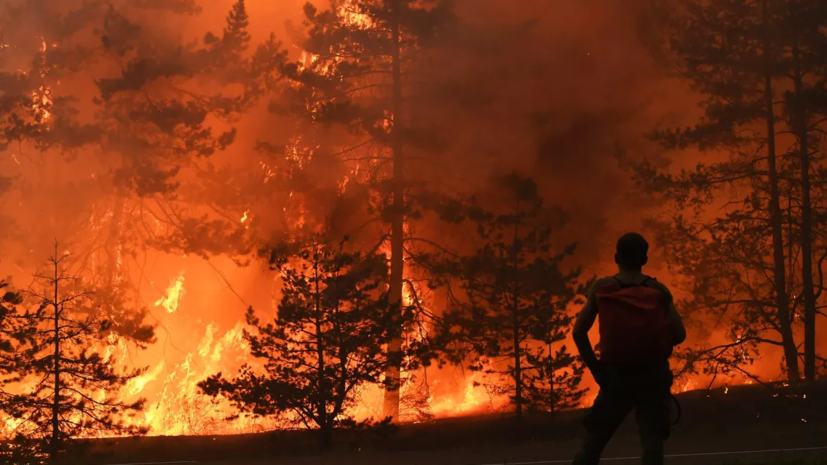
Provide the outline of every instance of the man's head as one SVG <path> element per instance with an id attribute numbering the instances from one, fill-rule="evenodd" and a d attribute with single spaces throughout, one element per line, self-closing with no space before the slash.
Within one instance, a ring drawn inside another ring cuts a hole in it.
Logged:
<path id="1" fill-rule="evenodd" d="M 617 242 L 615 260 L 621 270 L 632 271 L 640 271 L 644 265 L 648 262 L 648 254 L 649 244 L 640 234 L 634 233 L 627 233 L 620 238 Z"/>

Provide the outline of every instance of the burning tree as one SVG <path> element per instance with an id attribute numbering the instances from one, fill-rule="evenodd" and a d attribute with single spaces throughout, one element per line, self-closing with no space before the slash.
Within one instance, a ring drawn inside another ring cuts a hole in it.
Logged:
<path id="1" fill-rule="evenodd" d="M 17 430 L 31 438 L 42 440 L 51 463 L 58 461 L 63 442 L 70 438 L 97 436 L 108 434 L 142 434 L 146 430 L 128 422 L 128 416 L 143 409 L 143 401 L 125 402 L 120 391 L 128 381 L 142 374 L 142 369 L 123 370 L 111 349 L 116 340 L 109 331 L 112 324 L 101 309 L 90 305 L 89 293 L 83 290 L 79 279 L 70 275 L 65 264 L 69 254 L 59 255 L 55 245 L 55 253 L 50 259 L 47 274 L 35 275 L 41 290 L 31 289 L 27 293 L 41 302 L 30 331 L 31 346 L 26 348 L 27 359 L 14 368 L 26 389 L 22 393 L 13 395 L 8 412 L 21 423 Z"/>
<path id="2" fill-rule="evenodd" d="M 405 245 L 410 229 L 408 221 L 412 218 L 411 189 L 414 184 L 411 174 L 415 172 L 409 152 L 432 152 L 439 142 L 433 131 L 413 122 L 410 102 L 420 84 L 412 76 L 426 49 L 432 45 L 452 16 L 449 2 L 442 0 L 332 0 L 330 9 L 320 10 L 309 2 L 304 8 L 308 33 L 302 45 L 307 53 L 305 61 L 285 66 L 284 74 L 293 84 L 284 101 L 274 103 L 273 108 L 285 113 L 301 115 L 311 122 L 334 127 L 339 130 L 336 148 L 320 155 L 349 166 L 346 183 L 360 183 L 370 189 L 370 213 L 384 225 L 378 239 L 390 250 L 390 303 L 395 306 L 403 303 Z M 386 416 L 395 417 L 399 414 L 401 375 L 399 366 L 390 366 L 386 376 L 391 382 L 385 396 L 384 410 Z M 391 352 L 402 350 L 402 339 L 392 342 L 387 349 Z M 310 145 L 316 140 L 308 140 L 307 150 L 299 151 L 312 154 L 319 145 Z"/>
<path id="3" fill-rule="evenodd" d="M 799 354 L 796 330 L 802 320 L 805 330 L 806 376 L 813 378 L 815 298 L 813 279 L 812 209 L 825 207 L 809 200 L 813 134 L 821 123 L 812 117 L 823 88 L 823 67 L 815 57 L 823 51 L 823 34 L 815 32 L 824 25 L 824 10 L 813 2 L 754 0 L 712 2 L 682 1 L 670 46 L 683 75 L 703 96 L 704 115 L 693 128 L 659 131 L 654 136 L 668 149 L 697 148 L 712 155 L 713 161 L 673 175 L 646 163 L 637 166 L 638 180 L 651 192 L 663 193 L 675 208 L 675 213 L 662 216 L 655 224 L 673 270 L 688 278 L 690 298 L 680 306 L 686 310 L 710 315 L 727 324 L 728 341 L 685 353 L 688 372 L 703 369 L 713 374 L 734 371 L 750 376 L 747 367 L 765 343 L 783 348 L 786 377 L 792 380 L 800 378 Z M 711 215 L 712 208 L 723 207 L 721 215 Z"/>
<path id="4" fill-rule="evenodd" d="M 332 445 L 334 428 L 352 423 L 347 409 L 354 405 L 356 393 L 365 385 L 382 383 L 384 372 L 390 364 L 400 364 L 398 353 L 387 354 L 382 348 L 399 336 L 410 315 L 410 309 L 399 309 L 391 304 L 384 283 L 387 272 L 387 257 L 345 251 L 343 242 L 337 246 L 327 243 L 318 243 L 286 255 L 283 249 L 273 251 L 271 263 L 278 272 L 284 284 L 276 318 L 270 322 L 263 322 L 251 308 L 247 314 L 247 322 L 254 330 L 246 334 L 253 356 L 263 361 L 263 373 L 248 365 L 233 379 L 226 379 L 220 373 L 199 384 L 208 395 L 228 397 L 240 411 L 260 416 L 287 414 L 298 424 L 319 430 L 319 445 L 326 449 Z"/>
<path id="5" fill-rule="evenodd" d="M 199 12 L 192 0 L 169 2 L 85 2 L 44 0 L 36 2 L 11 2 L 3 17 L 5 28 L 16 40 L 9 66 L 21 61 L 33 63 L 31 70 L 4 73 L 4 123 L 15 122 L 1 135 L 0 149 L 14 141 L 21 156 L 14 168 L 20 172 L 15 186 L 20 192 L 18 218 L 26 218 L 29 211 L 47 211 L 51 221 L 32 220 L 27 234 L 18 236 L 26 248 L 37 249 L 51 239 L 53 230 L 42 225 L 54 222 L 75 224 L 74 234 L 66 239 L 78 253 L 79 272 L 95 289 L 94 298 L 111 310 L 115 330 L 138 311 L 121 305 L 137 297 L 135 277 L 142 273 L 147 249 L 203 254 L 249 252 L 244 226 L 206 213 L 202 194 L 184 180 L 197 179 L 203 170 L 210 170 L 206 160 L 232 145 L 237 132 L 233 124 L 263 96 L 283 55 L 272 36 L 252 52 L 245 1 L 235 1 L 221 34 L 206 33 L 201 41 L 189 43 L 179 36 L 156 33 L 159 24 Z M 48 118 L 35 116 L 47 110 L 41 105 L 33 105 L 29 93 L 45 88 L 50 94 Z M 44 184 L 39 167 L 56 172 L 83 173 Z M 31 25 L 41 28 L 35 45 L 31 43 Z M 65 95 L 67 81 L 78 95 Z M 55 208 L 54 199 L 73 199 Z"/>
<path id="6" fill-rule="evenodd" d="M 23 356 L 27 349 L 27 346 L 34 334 L 33 323 L 36 319 L 36 315 L 23 309 L 23 299 L 20 293 L 12 290 L 10 281 L 6 279 L 0 279 L 0 376 L 0 393 L 3 397 L 3 403 L 9 393 L 4 389 L 7 385 L 20 382 L 21 372 L 19 371 L 20 361 L 17 356 Z"/>
<path id="7" fill-rule="evenodd" d="M 449 350 L 449 359 L 458 364 L 465 363 L 470 356 L 471 368 L 497 377 L 488 388 L 501 395 L 508 395 L 515 407 L 517 421 L 521 420 L 524 407 L 550 411 L 575 405 L 584 392 L 578 388 L 584 371 L 582 365 L 562 347 L 555 347 L 566 338 L 573 319 L 568 308 L 585 289 L 577 283 L 580 270 L 562 270 L 562 262 L 573 254 L 575 248 L 571 244 L 558 253 L 553 252 L 552 231 L 563 222 L 560 214 L 544 207 L 533 180 L 511 175 L 499 179 L 499 207 L 495 213 L 478 210 L 468 215 L 476 223 L 483 245 L 471 255 L 449 260 L 442 264 L 443 270 L 459 283 L 459 292 L 452 291 L 449 306 L 443 318 L 440 340 Z"/>
<path id="8" fill-rule="evenodd" d="M 38 313 L 26 311 L 21 294 L 12 290 L 9 280 L 4 279 L 0 281 L 0 339 L 0 409 L 8 427 L 20 426 L 10 416 L 16 408 L 15 388 L 22 382 L 27 372 L 22 368 L 28 366 L 31 358 L 31 346 L 37 322 Z M 31 444 L 21 436 L 13 437 L 16 428 L 7 428 L 6 432 L 11 437 L 5 437 L 3 446 L 0 450 L 0 457 L 13 463 L 22 463 L 24 459 L 37 458 L 36 450 L 32 450 Z"/>

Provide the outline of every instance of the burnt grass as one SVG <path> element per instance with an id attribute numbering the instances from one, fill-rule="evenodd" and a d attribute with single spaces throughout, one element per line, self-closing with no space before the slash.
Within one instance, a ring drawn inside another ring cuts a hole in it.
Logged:
<path id="1" fill-rule="evenodd" d="M 672 452 L 725 451 L 741 448 L 758 449 L 827 446 L 827 382 L 812 387 L 772 385 L 755 385 L 732 387 L 726 392 L 722 389 L 693 391 L 677 395 L 683 411 L 680 421 L 673 429 L 673 438 L 670 442 Z M 557 444 L 564 449 L 571 449 L 583 434 L 580 422 L 584 412 L 579 410 L 548 414 L 528 414 L 519 427 L 507 413 L 437 420 L 421 423 L 337 431 L 335 448 L 327 454 L 394 453 L 486 448 L 494 446 L 525 446 L 543 444 Z M 132 462 L 213 461 L 319 455 L 314 433 L 310 431 L 280 431 L 259 434 L 220 436 L 144 437 L 77 441 L 67 447 L 68 456 L 84 457 L 89 465 Z M 618 433 L 619 440 L 637 446 L 636 428 L 631 414 Z M 677 414 L 673 406 L 673 418 Z"/>

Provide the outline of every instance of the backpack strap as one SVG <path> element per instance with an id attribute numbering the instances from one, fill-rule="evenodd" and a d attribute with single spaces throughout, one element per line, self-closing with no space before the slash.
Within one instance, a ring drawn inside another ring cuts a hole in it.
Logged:
<path id="1" fill-rule="evenodd" d="M 621 289 L 624 289 L 638 287 L 645 287 L 648 283 L 657 281 L 656 279 L 648 276 L 644 276 L 645 279 L 639 283 L 625 283 L 615 276 L 611 276 L 618 284 Z"/>

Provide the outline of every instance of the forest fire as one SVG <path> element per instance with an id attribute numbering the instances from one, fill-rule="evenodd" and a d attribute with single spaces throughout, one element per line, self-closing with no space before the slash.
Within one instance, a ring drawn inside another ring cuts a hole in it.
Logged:
<path id="1" fill-rule="evenodd" d="M 744 384 L 771 389 L 809 387 L 826 373 L 823 268 L 827 252 L 824 134 L 827 130 L 826 10 L 807 10 L 819 27 L 799 37 L 795 13 L 757 1 L 737 13 L 778 32 L 760 40 L 726 21 L 729 6 L 685 0 L 693 8 L 662 11 L 645 2 L 608 2 L 606 6 L 564 5 L 552 15 L 538 2 L 408 0 L 291 0 L 272 5 L 260 0 L 161 1 L 10 0 L 0 15 L 0 271 L 0 380 L 3 439 L 32 443 L 37 458 L 58 456 L 76 438 L 227 435 L 282 430 L 314 430 L 322 449 L 330 449 L 342 432 L 381 429 L 386 422 L 422 424 L 453 417 L 545 417 L 594 404 L 610 355 L 583 352 L 583 333 L 598 343 L 601 319 L 579 333 L 572 328 L 581 309 L 594 307 L 608 275 L 631 270 L 658 278 L 617 286 L 655 288 L 669 323 L 658 322 L 670 349 L 654 359 L 670 361 L 675 380 L 663 394 L 718 389 L 730 400 Z M 625 268 L 616 238 L 638 229 L 650 240 L 641 263 Z M 677 319 L 690 338 L 678 337 Z M 718 44 L 721 33 L 737 43 Z"/>

